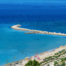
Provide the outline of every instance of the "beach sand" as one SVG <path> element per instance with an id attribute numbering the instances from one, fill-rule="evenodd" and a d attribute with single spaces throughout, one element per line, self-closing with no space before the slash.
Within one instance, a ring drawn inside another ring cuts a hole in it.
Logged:
<path id="1" fill-rule="evenodd" d="M 32 56 L 30 60 L 33 60 L 35 59 L 36 60 L 39 62 L 42 62 L 44 58 L 45 59 L 47 57 L 52 56 L 56 53 L 63 50 L 64 49 L 66 49 L 66 45 L 64 46 L 62 46 L 51 51 L 44 52 L 40 54 L 37 55 L 37 57 L 33 56 Z M 27 59 L 28 60 L 23 60 L 22 62 L 22 66 L 26 66 L 25 65 L 29 60 Z M 40 57 L 40 59 L 37 58 Z M 18 66 L 18 65 L 17 64 L 17 66 Z"/>

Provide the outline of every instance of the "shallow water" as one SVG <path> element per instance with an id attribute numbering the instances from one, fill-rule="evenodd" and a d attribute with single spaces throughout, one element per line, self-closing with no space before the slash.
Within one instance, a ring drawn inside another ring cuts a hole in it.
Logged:
<path id="1" fill-rule="evenodd" d="M 54 49 L 62 45 L 65 45 L 66 43 L 66 37 L 64 36 L 49 35 L 39 34 L 23 34 L 25 33 L 24 31 L 20 31 L 9 28 L 13 25 L 18 24 L 18 23 L 22 25 L 23 28 L 27 28 L 31 29 L 40 30 L 46 31 L 57 32 L 66 33 L 66 12 L 65 14 L 66 9 L 64 8 L 66 5 L 60 5 L 62 6 L 54 5 L 50 5 L 49 3 L 49 6 L 45 4 L 46 5 L 34 5 L 28 6 L 30 5 L 26 6 L 28 5 L 0 5 L 0 65 L 11 62 L 23 59 L 28 56 L 30 57 L 31 56 L 36 54 L 36 52 L 40 53 L 46 51 L 50 51 L 48 50 Z M 16 59 L 13 58 L 16 56 Z M 5 61 L 8 60 L 8 62 Z"/>

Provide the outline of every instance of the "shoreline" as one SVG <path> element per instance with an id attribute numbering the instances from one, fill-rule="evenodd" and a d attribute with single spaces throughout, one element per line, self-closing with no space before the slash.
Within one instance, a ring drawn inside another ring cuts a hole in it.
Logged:
<path id="1" fill-rule="evenodd" d="M 61 46 L 58 48 L 44 52 L 43 52 L 39 54 L 37 54 L 33 56 L 26 58 L 23 60 L 20 61 L 22 62 L 20 66 L 25 66 L 26 63 L 30 60 L 34 60 L 34 59 L 38 61 L 38 62 L 42 62 L 44 58 L 45 59 L 47 57 L 52 56 L 56 53 L 63 50 L 64 49 L 66 49 L 66 44 L 65 46 Z M 10 28 L 23 31 L 30 31 L 26 34 L 38 33 L 45 34 L 50 34 L 51 33 L 53 35 L 57 35 L 66 36 L 66 34 L 57 33 L 53 32 L 55 33 L 43 31 L 36 30 L 32 30 L 23 28 L 20 28 L 21 25 L 15 25 Z M 19 66 L 19 64 L 15 65 L 18 66 Z M 38 59 L 39 56 L 40 59 Z"/>
<path id="2" fill-rule="evenodd" d="M 46 58 L 50 56 L 54 56 L 54 54 L 63 50 L 66 49 L 66 44 L 65 46 L 61 46 L 58 48 L 44 52 L 43 52 L 39 54 L 33 55 L 35 56 L 27 57 L 23 60 L 19 61 L 18 65 L 17 63 L 16 66 L 25 66 L 26 63 L 30 60 L 34 60 L 34 59 L 40 63 L 41 62 Z M 39 56 L 40 59 L 38 59 Z M 14 64 L 14 63 L 13 62 L 13 64 Z M 7 66 L 8 66 L 8 65 L 7 64 Z"/>
<path id="3" fill-rule="evenodd" d="M 12 29 L 24 31 L 29 31 L 24 34 L 39 34 L 37 33 L 44 34 L 55 35 L 66 36 L 66 34 L 62 33 L 50 32 L 37 30 L 33 30 L 24 28 L 20 28 L 21 25 L 15 25 L 11 26 Z"/>

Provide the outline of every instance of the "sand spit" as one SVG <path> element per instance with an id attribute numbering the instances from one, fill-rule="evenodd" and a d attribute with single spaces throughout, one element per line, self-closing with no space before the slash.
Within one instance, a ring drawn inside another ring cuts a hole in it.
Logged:
<path id="1" fill-rule="evenodd" d="M 24 28 L 20 28 L 21 25 L 14 25 L 10 27 L 13 29 L 24 31 L 30 31 L 25 33 L 26 34 L 37 34 L 35 33 L 46 34 L 57 35 L 66 36 L 66 34 L 62 33 L 50 32 L 37 30 L 33 30 Z"/>

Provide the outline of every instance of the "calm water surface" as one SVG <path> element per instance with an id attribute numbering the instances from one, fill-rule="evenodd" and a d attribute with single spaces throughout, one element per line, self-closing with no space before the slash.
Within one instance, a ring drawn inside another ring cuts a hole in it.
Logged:
<path id="1" fill-rule="evenodd" d="M 20 31 L 9 28 L 13 25 L 18 24 L 18 23 L 22 25 L 23 28 L 27 28 L 32 29 L 45 31 L 56 32 L 66 33 L 66 5 L 60 4 L 62 5 L 54 4 L 46 4 L 44 5 L 0 5 L 0 65 L 4 65 L 3 64 L 19 60 L 23 59 L 28 56 L 30 57 L 31 56 L 36 54 L 36 52 L 40 53 L 46 51 L 57 48 L 58 47 L 62 45 L 66 45 L 66 37 L 62 36 L 49 35 L 37 34 L 23 34 L 25 33 L 24 31 Z M 16 57 L 16 59 L 13 58 Z M 5 61 L 8 60 L 8 62 Z"/>

